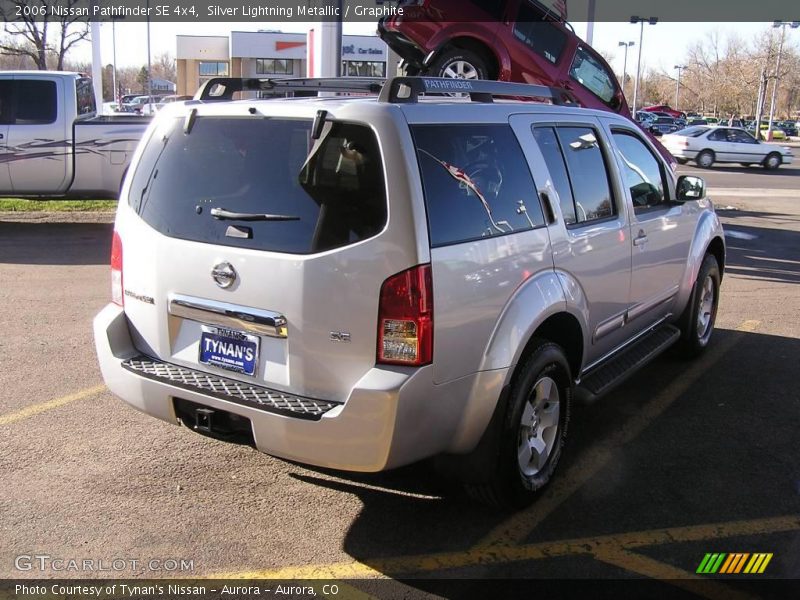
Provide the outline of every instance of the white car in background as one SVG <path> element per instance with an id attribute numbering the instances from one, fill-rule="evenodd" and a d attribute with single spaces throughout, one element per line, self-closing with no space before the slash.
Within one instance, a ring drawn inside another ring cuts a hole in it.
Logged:
<path id="1" fill-rule="evenodd" d="M 742 128 L 718 126 L 693 126 L 662 137 L 661 142 L 681 165 L 693 159 L 701 168 L 709 168 L 716 162 L 740 163 L 743 167 L 758 164 L 769 170 L 777 169 L 781 164 L 791 164 L 793 156 L 790 148 L 768 143 L 762 143 Z"/>

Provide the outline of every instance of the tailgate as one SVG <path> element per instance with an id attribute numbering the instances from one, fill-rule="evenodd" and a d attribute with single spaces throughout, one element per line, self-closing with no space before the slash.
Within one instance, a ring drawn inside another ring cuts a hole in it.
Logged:
<path id="1" fill-rule="evenodd" d="M 125 309 L 140 351 L 167 362 L 320 399 L 342 401 L 375 362 L 379 295 L 387 264 L 377 259 L 395 247 L 382 239 L 387 217 L 383 163 L 374 133 L 362 125 L 335 123 L 327 126 L 320 141 L 310 139 L 311 121 L 257 117 L 199 117 L 188 126 L 183 118 L 163 123 L 145 147 L 130 186 L 130 207 L 121 207 L 117 227 L 123 244 Z"/>

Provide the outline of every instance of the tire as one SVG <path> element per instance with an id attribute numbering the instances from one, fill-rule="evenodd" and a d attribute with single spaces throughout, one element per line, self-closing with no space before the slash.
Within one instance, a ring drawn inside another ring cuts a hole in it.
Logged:
<path id="1" fill-rule="evenodd" d="M 710 168 L 714 164 L 715 158 L 713 151 L 707 149 L 700 152 L 697 156 L 695 160 L 696 164 L 701 168 Z"/>
<path id="2" fill-rule="evenodd" d="M 688 163 L 688 159 L 684 158 L 675 158 L 676 162 L 681 165 L 685 165 Z"/>
<path id="3" fill-rule="evenodd" d="M 485 59 L 474 52 L 468 50 L 457 48 L 450 48 L 443 51 L 426 70 L 426 74 L 431 76 L 438 77 L 464 79 L 488 79 L 488 68 Z"/>
<path id="4" fill-rule="evenodd" d="M 536 348 L 519 368 L 512 386 L 501 424 L 496 431 L 497 443 L 489 445 L 494 449 L 492 474 L 486 483 L 465 485 L 467 493 L 476 501 L 502 508 L 522 508 L 534 500 L 537 492 L 549 482 L 561 456 L 566 437 L 570 415 L 572 392 L 570 369 L 562 347 L 544 340 L 535 340 Z"/>
<path id="5" fill-rule="evenodd" d="M 764 159 L 763 166 L 766 170 L 775 170 L 779 168 L 782 163 L 782 159 L 780 153 L 772 152 Z"/>
<path id="6" fill-rule="evenodd" d="M 721 280 L 719 266 L 715 257 L 707 253 L 704 258 L 691 294 L 689 303 L 684 311 L 679 322 L 681 336 L 676 346 L 676 351 L 679 356 L 689 359 L 699 356 L 709 344 L 712 335 L 719 302 L 719 293 Z"/>

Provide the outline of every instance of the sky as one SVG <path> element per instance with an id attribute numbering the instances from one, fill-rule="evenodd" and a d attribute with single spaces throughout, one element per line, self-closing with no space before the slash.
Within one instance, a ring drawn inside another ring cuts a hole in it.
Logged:
<path id="1" fill-rule="evenodd" d="M 644 24 L 644 40 L 642 46 L 642 65 L 671 73 L 674 65 L 681 64 L 687 49 L 694 41 L 701 39 L 711 31 L 717 30 L 724 35 L 736 34 L 750 40 L 771 27 L 771 23 L 683 23 L 661 22 L 655 25 Z M 304 32 L 314 24 L 259 22 L 255 23 L 251 21 L 240 23 L 154 23 L 150 24 L 151 52 L 153 57 L 165 52 L 175 55 L 176 47 L 175 35 L 226 35 L 231 31 L 255 31 L 261 29 L 281 30 L 287 32 Z M 597 50 L 613 57 L 612 68 L 621 73 L 624 50 L 617 45 L 621 41 L 634 41 L 635 45 L 629 49 L 628 72 L 634 71 L 638 52 L 640 26 L 627 23 L 595 23 L 593 45 Z M 145 65 L 147 61 L 146 23 L 116 23 L 116 51 L 118 67 Z M 104 22 L 101 26 L 101 56 L 103 64 L 111 64 L 113 55 L 112 25 Z M 374 34 L 375 28 L 371 23 L 345 23 L 344 34 Z M 87 42 L 71 53 L 71 57 L 81 62 L 91 62 L 91 46 Z M 800 31 L 787 29 L 787 43 L 800 42 Z M 577 34 L 585 38 L 586 23 L 574 23 Z"/>

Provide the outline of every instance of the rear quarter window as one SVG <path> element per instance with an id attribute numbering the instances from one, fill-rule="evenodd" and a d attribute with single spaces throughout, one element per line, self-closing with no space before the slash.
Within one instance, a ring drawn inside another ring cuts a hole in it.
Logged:
<path id="1" fill-rule="evenodd" d="M 514 134 L 507 124 L 491 125 L 418 125 L 412 127 L 423 184 L 431 242 L 433 247 L 521 232 L 543 225 L 544 219 L 535 186 L 523 152 Z"/>
<path id="2" fill-rule="evenodd" d="M 309 254 L 346 246 L 376 235 L 385 227 L 387 216 L 383 163 L 374 133 L 363 125 L 334 122 L 316 144 L 311 138 L 311 121 L 257 117 L 198 117 L 189 133 L 185 132 L 183 117 L 166 121 L 149 140 L 132 179 L 129 202 L 147 223 L 167 236 L 206 243 L 296 254 Z M 247 220 L 212 216 L 212 209 L 251 215 L 272 215 L 270 219 Z"/>

